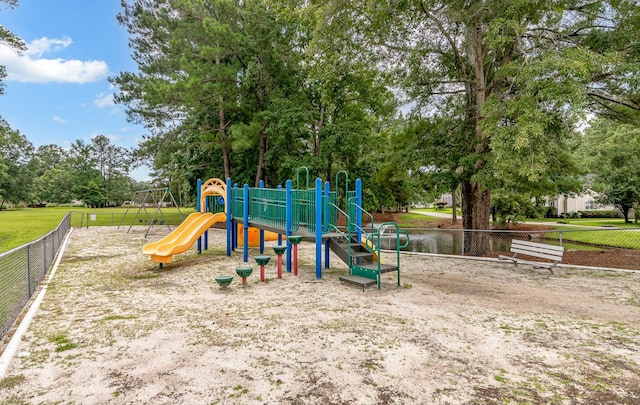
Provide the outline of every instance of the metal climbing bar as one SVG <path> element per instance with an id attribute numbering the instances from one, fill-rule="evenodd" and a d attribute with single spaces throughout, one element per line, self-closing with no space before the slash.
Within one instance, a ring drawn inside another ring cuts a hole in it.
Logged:
<path id="1" fill-rule="evenodd" d="M 324 232 L 332 232 L 330 230 L 338 227 L 339 212 L 343 212 L 339 208 L 337 201 L 337 192 L 329 192 L 329 195 L 324 195 Z"/>

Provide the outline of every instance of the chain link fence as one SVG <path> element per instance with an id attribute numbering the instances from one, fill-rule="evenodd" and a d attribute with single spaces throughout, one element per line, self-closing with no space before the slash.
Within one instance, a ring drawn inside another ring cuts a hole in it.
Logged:
<path id="1" fill-rule="evenodd" d="M 409 229 L 410 242 L 405 251 L 440 254 L 470 256 L 496 257 L 501 254 L 508 254 L 512 239 L 522 239 L 557 245 L 565 247 L 563 263 L 568 264 L 602 267 L 616 267 L 634 269 L 640 269 L 640 229 L 600 228 L 516 231 L 500 230 L 482 231 L 476 230 L 442 229 L 428 228 L 424 229 Z M 96 214 L 77 212 L 70 212 L 63 219 L 55 230 L 32 242 L 0 254 L 0 336 L 4 336 L 9 330 L 28 302 L 49 269 L 66 234 L 72 226 L 80 228 L 93 225 L 122 226 L 129 220 L 129 224 L 149 224 L 148 220 L 140 221 L 140 217 L 133 219 L 115 214 Z M 395 234 L 390 233 L 381 239 L 383 250 L 395 246 Z M 180 223 L 179 214 L 171 214 L 155 225 L 167 226 L 171 223 Z"/>
<path id="2" fill-rule="evenodd" d="M 36 240 L 13 249 L 0 255 L 0 336 L 5 336 L 27 304 L 51 266 L 66 234 L 70 230 L 72 213 L 68 213 L 54 230 Z"/>
<path id="3" fill-rule="evenodd" d="M 132 211 L 126 213 L 116 212 L 103 212 L 99 211 L 91 212 L 74 212 L 74 221 L 73 226 L 79 228 L 97 226 L 116 226 L 120 228 L 128 229 L 133 226 L 164 226 L 169 227 L 175 225 L 179 225 L 189 213 L 175 212 L 167 212 L 157 213 L 151 210 L 138 212 Z"/>
<path id="4" fill-rule="evenodd" d="M 591 228 L 517 231 L 503 230 L 493 230 L 487 231 L 477 230 L 443 229 L 426 228 L 422 229 L 408 229 L 410 242 L 405 251 L 440 254 L 488 257 L 495 257 L 509 253 L 510 246 L 513 239 L 527 240 L 561 246 L 565 248 L 563 263 L 568 264 L 602 267 L 616 267 L 632 269 L 640 269 L 640 229 L 610 228 Z M 390 246 L 395 246 L 395 235 L 389 234 L 387 240 Z"/>

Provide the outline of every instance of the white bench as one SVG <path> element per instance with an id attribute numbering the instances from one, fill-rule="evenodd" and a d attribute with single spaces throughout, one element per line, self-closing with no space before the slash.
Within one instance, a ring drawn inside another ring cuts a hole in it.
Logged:
<path id="1" fill-rule="evenodd" d="M 533 265 L 534 268 L 547 268 L 553 275 L 553 269 L 558 263 L 562 261 L 564 251 L 564 247 L 539 243 L 516 239 L 513 239 L 511 244 L 510 251 L 514 256 L 506 256 L 500 255 L 498 260 L 510 260 L 516 265 L 520 263 L 529 264 Z M 517 258 L 518 254 L 520 254 L 532 257 L 542 258 L 551 260 L 553 262 L 539 262 Z"/>

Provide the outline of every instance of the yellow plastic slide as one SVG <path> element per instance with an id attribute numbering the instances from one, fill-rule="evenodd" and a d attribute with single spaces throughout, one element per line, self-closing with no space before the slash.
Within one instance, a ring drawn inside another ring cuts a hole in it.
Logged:
<path id="1" fill-rule="evenodd" d="M 192 213 L 173 231 L 168 235 L 159 241 L 147 244 L 143 248 L 143 253 L 150 256 L 151 261 L 158 263 L 165 264 L 171 263 L 173 255 L 182 253 L 188 250 L 199 237 L 216 223 L 226 221 L 226 213 Z"/>

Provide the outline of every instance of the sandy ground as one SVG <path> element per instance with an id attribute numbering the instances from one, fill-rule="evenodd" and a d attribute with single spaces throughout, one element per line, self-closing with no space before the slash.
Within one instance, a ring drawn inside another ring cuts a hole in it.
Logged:
<path id="1" fill-rule="evenodd" d="M 4 380 L 0 380 L 0 397 L 3 404 L 493 404 L 514 403 L 601 404 L 640 404 L 640 272 L 620 272 L 562 268 L 555 273 L 502 262 L 403 255 L 401 287 L 396 286 L 395 274 L 384 274 L 382 290 L 340 284 L 338 276 L 347 270 L 335 257 L 321 280 L 315 280 L 314 245 L 300 245 L 300 274 L 276 278 L 275 257 L 267 267 L 267 283 L 260 283 L 257 265 L 245 288 L 237 277 L 226 290 L 216 285 L 215 276 L 231 274 L 242 262 L 241 251 L 228 258 L 224 253 L 224 230 L 211 231 L 210 250 L 201 256 L 191 252 L 179 256 L 162 271 L 140 252 L 144 244 L 167 234 L 166 228 L 154 229 L 146 240 L 143 228 L 127 232 L 110 228 L 75 229 L 61 264 Z"/>

